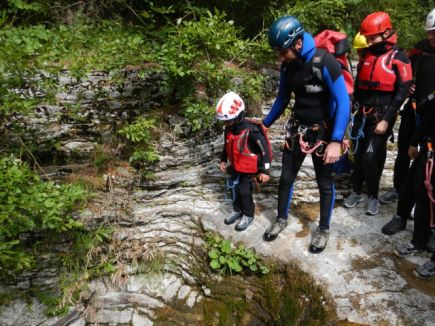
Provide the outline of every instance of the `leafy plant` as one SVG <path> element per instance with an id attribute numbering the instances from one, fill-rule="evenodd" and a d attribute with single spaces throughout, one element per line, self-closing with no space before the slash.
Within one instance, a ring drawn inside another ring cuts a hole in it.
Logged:
<path id="1" fill-rule="evenodd" d="M 51 233 L 59 233 L 83 228 L 82 224 L 71 216 L 72 211 L 77 208 L 78 203 L 83 202 L 88 196 L 80 186 L 74 185 L 58 185 L 51 182 L 44 182 L 24 163 L 12 157 L 2 157 L 0 161 L 0 183 L 2 187 L 0 194 L 0 269 L 4 275 L 21 271 L 32 267 L 35 262 L 36 254 L 29 250 L 28 246 L 32 247 L 32 241 L 25 241 L 36 234 L 46 236 Z"/>
<path id="2" fill-rule="evenodd" d="M 210 267 L 214 270 L 220 271 L 222 273 L 241 273 L 244 269 L 247 270 L 263 274 L 267 274 L 269 271 L 268 267 L 263 263 L 258 255 L 257 256 L 253 250 L 246 248 L 242 243 L 235 248 L 230 241 L 224 239 L 217 234 L 211 233 L 206 234 L 206 246 L 208 250 L 208 256 L 210 259 Z"/>
<path id="3" fill-rule="evenodd" d="M 152 136 L 151 131 L 155 129 L 155 119 L 148 119 L 141 117 L 134 122 L 125 126 L 117 132 L 130 142 L 133 146 L 133 151 L 128 161 L 133 165 L 137 165 L 146 172 L 148 170 L 147 166 L 154 163 L 158 161 L 159 158 L 156 151 L 155 147 L 152 142 Z"/>

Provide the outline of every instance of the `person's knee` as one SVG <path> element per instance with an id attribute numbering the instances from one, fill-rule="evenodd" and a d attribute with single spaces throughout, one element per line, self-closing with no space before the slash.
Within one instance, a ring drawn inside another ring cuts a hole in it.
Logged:
<path id="1" fill-rule="evenodd" d="M 320 194 L 327 195 L 332 195 L 333 191 L 333 184 L 332 179 L 326 178 L 320 178 L 322 179 L 318 179 L 317 182 Z"/>
<path id="2" fill-rule="evenodd" d="M 366 152 L 363 156 L 361 160 L 361 162 L 364 168 L 367 169 L 371 169 L 375 167 L 376 166 L 376 162 L 375 157 L 376 159 L 374 152 Z"/>
<path id="3" fill-rule="evenodd" d="M 289 171 L 283 171 L 280 177 L 280 182 L 279 184 L 283 186 L 290 186 L 292 183 L 295 177 L 294 174 Z"/>
<path id="4" fill-rule="evenodd" d="M 239 190 L 239 195 L 243 198 L 249 198 L 251 195 L 251 189 L 248 187 L 241 187 Z"/>

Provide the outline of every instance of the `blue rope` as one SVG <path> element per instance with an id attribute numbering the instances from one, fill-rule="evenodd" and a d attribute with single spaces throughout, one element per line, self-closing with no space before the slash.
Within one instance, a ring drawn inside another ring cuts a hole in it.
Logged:
<path id="1" fill-rule="evenodd" d="M 229 200 L 228 199 L 227 191 L 229 188 L 232 192 L 232 201 L 234 202 L 236 198 L 236 188 L 239 183 L 240 175 L 241 174 L 237 174 L 237 178 L 236 179 L 232 179 L 230 175 L 227 176 L 226 184 L 226 188 L 224 193 L 225 197 L 225 201 Z"/>
<path id="2" fill-rule="evenodd" d="M 365 135 L 363 130 L 365 125 L 366 117 L 364 113 L 361 125 L 357 132 L 356 136 L 354 137 L 352 137 L 352 130 L 349 131 L 349 136 L 351 140 L 355 143 L 354 150 L 349 154 L 353 155 L 357 152 L 359 144 L 359 139 L 364 137 L 364 135 Z M 352 126 L 354 125 L 354 121 L 355 115 L 352 115 L 351 117 L 351 121 L 350 126 Z"/>

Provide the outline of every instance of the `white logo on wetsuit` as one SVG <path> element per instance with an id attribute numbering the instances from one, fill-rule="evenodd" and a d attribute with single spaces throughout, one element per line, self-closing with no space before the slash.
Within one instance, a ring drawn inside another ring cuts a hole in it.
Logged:
<path id="1" fill-rule="evenodd" d="M 305 91 L 308 93 L 318 93 L 323 91 L 323 87 L 320 85 L 305 85 Z"/>

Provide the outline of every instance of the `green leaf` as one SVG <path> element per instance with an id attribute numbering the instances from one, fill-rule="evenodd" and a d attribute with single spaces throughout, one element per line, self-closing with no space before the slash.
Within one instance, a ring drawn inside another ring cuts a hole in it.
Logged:
<path id="1" fill-rule="evenodd" d="M 262 274 L 266 274 L 269 273 L 270 270 L 264 265 L 261 265 L 260 268 Z"/>
<path id="2" fill-rule="evenodd" d="M 227 254 L 231 253 L 232 249 L 231 243 L 227 240 L 224 240 L 222 243 L 221 248 L 222 252 Z"/>
<path id="3" fill-rule="evenodd" d="M 238 273 L 239 272 L 241 272 L 243 268 L 240 265 L 238 260 L 234 258 L 233 258 L 228 261 L 228 265 L 230 268 L 232 270 Z"/>
<path id="4" fill-rule="evenodd" d="M 219 253 L 216 249 L 212 249 L 209 253 L 209 257 L 213 259 L 218 259 L 219 257 Z"/>
<path id="5" fill-rule="evenodd" d="M 211 260 L 210 265 L 210 266 L 213 270 L 220 269 L 221 267 L 221 265 L 218 260 L 215 259 Z"/>

